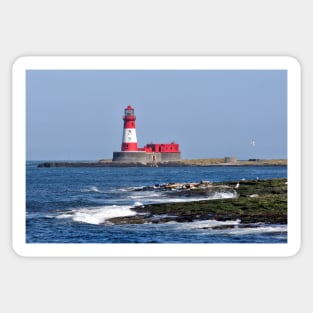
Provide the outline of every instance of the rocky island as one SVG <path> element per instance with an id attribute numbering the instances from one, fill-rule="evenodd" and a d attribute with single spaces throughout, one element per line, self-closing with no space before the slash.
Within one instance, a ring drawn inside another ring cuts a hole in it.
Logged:
<path id="1" fill-rule="evenodd" d="M 287 224 L 287 179 L 282 178 L 278 179 L 256 180 L 249 180 L 232 182 L 216 183 L 205 182 L 180 184 L 174 183 L 159 185 L 142 187 L 141 190 L 148 190 L 157 189 L 171 193 L 176 196 L 187 197 L 198 195 L 210 195 L 216 191 L 223 192 L 233 192 L 234 198 L 196 201 L 188 202 L 152 204 L 139 206 L 132 208 L 137 214 L 133 216 L 119 217 L 109 219 L 105 223 L 116 224 L 133 224 L 177 222 L 189 222 L 212 219 L 217 221 L 240 220 L 241 222 L 239 227 L 251 227 L 251 224 L 259 223 L 272 224 Z M 232 227 L 230 224 L 226 227 Z"/>

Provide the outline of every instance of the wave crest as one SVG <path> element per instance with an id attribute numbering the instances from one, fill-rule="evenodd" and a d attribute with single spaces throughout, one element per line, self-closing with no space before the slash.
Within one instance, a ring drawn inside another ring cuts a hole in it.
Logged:
<path id="1" fill-rule="evenodd" d="M 118 206 L 115 205 L 111 206 L 105 206 L 89 208 L 81 208 L 72 210 L 68 212 L 62 213 L 56 217 L 62 219 L 71 218 L 73 221 L 78 222 L 96 225 L 99 225 L 105 223 L 105 221 L 111 218 L 117 217 L 132 216 L 137 214 L 136 212 L 131 210 L 129 206 Z"/>

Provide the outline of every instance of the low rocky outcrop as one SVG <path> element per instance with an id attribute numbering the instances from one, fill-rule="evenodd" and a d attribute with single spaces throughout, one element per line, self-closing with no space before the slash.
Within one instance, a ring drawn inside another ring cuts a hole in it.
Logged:
<path id="1" fill-rule="evenodd" d="M 219 221 L 237 220 L 241 220 L 241 225 L 255 223 L 282 224 L 287 224 L 287 180 L 283 178 L 281 179 L 257 180 L 249 180 L 238 182 L 217 183 L 203 182 L 196 184 L 190 182 L 189 187 L 184 184 L 169 184 L 158 186 L 158 185 L 142 188 L 158 188 L 172 192 L 176 192 L 175 197 L 180 192 L 183 197 L 185 191 L 199 192 L 212 190 L 215 188 L 221 188 L 236 191 L 236 197 L 229 199 L 220 199 L 173 203 L 165 203 L 144 205 L 132 208 L 138 214 L 134 216 L 113 218 L 106 221 L 113 224 L 132 224 L 155 223 L 163 223 L 172 221 L 179 222 L 188 222 L 212 219 Z"/>

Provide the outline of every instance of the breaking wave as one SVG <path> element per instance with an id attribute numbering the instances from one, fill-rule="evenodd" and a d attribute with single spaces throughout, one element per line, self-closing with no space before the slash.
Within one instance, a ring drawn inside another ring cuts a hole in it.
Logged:
<path id="1" fill-rule="evenodd" d="M 73 221 L 97 225 L 105 223 L 105 221 L 111 218 L 129 216 L 136 215 L 136 212 L 132 211 L 129 206 L 118 206 L 115 205 L 111 206 L 106 206 L 74 209 L 70 211 L 57 215 L 56 218 L 63 219 L 71 218 Z"/>
<path id="2" fill-rule="evenodd" d="M 156 192 L 141 192 L 134 193 L 129 196 L 130 199 L 134 200 L 138 200 L 147 204 L 156 203 L 169 203 L 184 202 L 201 201 L 219 199 L 235 198 L 237 197 L 237 193 L 229 192 L 217 192 L 212 195 L 208 196 L 195 196 L 189 197 L 179 196 L 179 195 L 175 197 L 175 196 L 168 197 L 167 193 L 163 192 L 158 192 L 154 191 Z"/>
<path id="3" fill-rule="evenodd" d="M 186 223 L 179 223 L 182 228 L 189 229 L 214 229 L 215 227 L 226 226 L 232 226 L 239 225 L 241 221 L 238 219 L 236 220 L 223 221 L 211 220 L 207 220 L 197 221 Z"/>
<path id="4" fill-rule="evenodd" d="M 123 205 L 109 205 L 109 203 L 101 206 L 76 208 L 70 209 L 65 212 L 60 212 L 54 217 L 60 219 L 70 219 L 76 222 L 98 225 L 105 223 L 109 219 L 117 217 L 133 216 L 138 213 L 130 209 L 147 204 L 158 203 L 174 203 L 196 201 L 202 201 L 212 199 L 232 198 L 236 196 L 234 193 L 228 192 L 217 192 L 211 196 L 185 197 L 168 197 L 166 193 L 154 191 L 136 192 L 127 189 L 124 199 L 127 203 Z M 104 193 L 106 192 L 95 186 L 92 186 L 80 191 L 84 192 L 95 193 Z M 45 217 L 53 218 L 50 215 Z M 113 200 L 118 203 L 118 199 Z"/>
<path id="5" fill-rule="evenodd" d="M 267 225 L 259 223 L 245 224 L 241 224 L 239 218 L 238 220 L 220 221 L 214 220 L 210 220 L 196 221 L 188 223 L 183 223 L 171 222 L 167 223 L 175 224 L 176 227 L 187 230 L 202 230 L 208 232 L 231 235 L 245 235 L 262 234 L 287 233 L 287 225 Z"/>
<path id="6" fill-rule="evenodd" d="M 243 228 L 235 228 L 228 231 L 228 234 L 233 235 L 246 235 L 260 233 L 258 234 L 275 233 L 286 233 L 287 231 L 287 225 L 270 225 L 266 226 L 249 227 Z"/>

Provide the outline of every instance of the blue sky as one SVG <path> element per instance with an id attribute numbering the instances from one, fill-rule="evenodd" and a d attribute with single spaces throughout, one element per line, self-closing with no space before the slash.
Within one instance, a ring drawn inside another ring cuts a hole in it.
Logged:
<path id="1" fill-rule="evenodd" d="M 180 144 L 183 159 L 234 156 L 239 159 L 260 158 L 287 158 L 287 71 L 281 70 L 27 70 L 26 108 L 27 130 L 26 134 L 27 160 L 88 160 L 111 159 L 113 151 L 120 151 L 123 125 L 122 115 L 125 107 L 130 104 L 135 108 L 138 144 L 141 148 L 148 143 L 168 143 L 174 141 Z"/>

